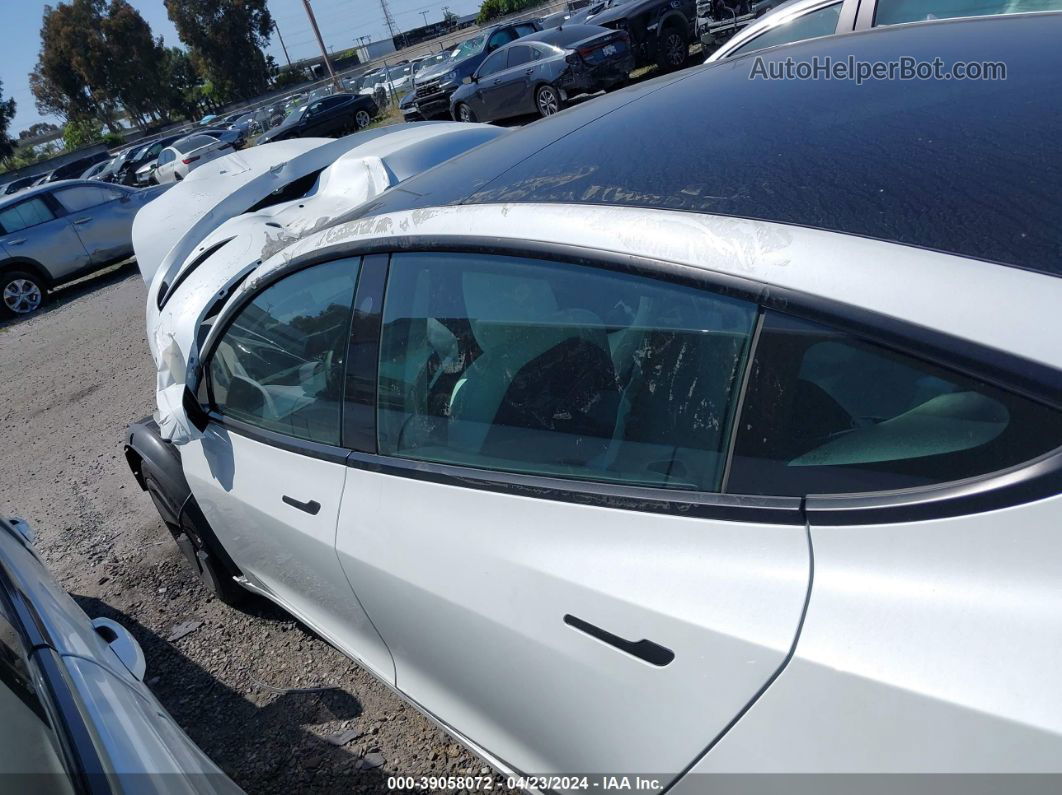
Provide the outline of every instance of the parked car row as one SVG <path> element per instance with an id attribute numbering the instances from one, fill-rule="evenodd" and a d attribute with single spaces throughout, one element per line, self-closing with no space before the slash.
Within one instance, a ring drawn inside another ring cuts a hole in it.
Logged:
<path id="1" fill-rule="evenodd" d="M 281 605 L 506 773 L 655 773 L 658 786 L 682 795 L 702 792 L 709 773 L 1057 773 L 1062 751 L 1062 687 L 1055 671 L 1062 634 L 1062 387 L 1059 153 L 1056 99 L 1062 92 L 1062 13 L 893 26 L 756 51 L 770 66 L 790 58 L 1006 62 L 1007 81 L 749 81 L 749 70 L 706 63 L 681 78 L 647 82 L 518 129 L 428 124 L 368 135 L 302 192 L 245 215 L 253 190 L 189 214 L 178 257 L 144 257 L 148 342 L 160 371 L 157 418 L 132 424 L 126 442 L 130 468 L 202 582 L 225 602 L 257 593 Z M 137 219 L 153 249 L 151 217 L 176 214 L 186 201 L 179 185 Z M 599 50 L 605 39 L 576 30 L 574 41 L 518 38 L 525 46 Z M 488 35 L 455 59 L 489 63 Z M 280 227 L 291 242 L 263 262 L 258 255 Z M 240 185 L 275 191 L 266 168 Z M 425 99 L 445 91 L 436 71 Z"/>

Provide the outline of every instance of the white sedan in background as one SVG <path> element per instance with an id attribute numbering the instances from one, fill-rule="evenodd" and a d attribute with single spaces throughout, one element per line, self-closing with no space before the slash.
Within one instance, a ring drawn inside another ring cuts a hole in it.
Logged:
<path id="1" fill-rule="evenodd" d="M 155 178 L 159 184 L 167 184 L 182 180 L 194 169 L 219 157 L 229 154 L 235 151 L 231 143 L 219 140 L 206 134 L 194 134 L 175 142 L 160 152 L 155 173 Z"/>

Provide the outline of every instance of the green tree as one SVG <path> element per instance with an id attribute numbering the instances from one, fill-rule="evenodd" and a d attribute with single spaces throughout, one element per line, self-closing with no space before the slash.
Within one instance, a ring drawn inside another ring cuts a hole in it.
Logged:
<path id="1" fill-rule="evenodd" d="M 108 97 L 106 72 L 108 56 L 106 43 L 101 32 L 103 0 L 73 0 L 68 4 L 44 7 L 41 31 L 41 50 L 35 70 L 30 76 L 30 84 L 39 112 L 72 120 L 93 117 L 101 119 L 112 129 L 117 129 L 114 117 L 114 102 Z"/>
<path id="2" fill-rule="evenodd" d="M 173 114 L 191 119 L 201 115 L 197 100 L 197 88 L 202 81 L 191 58 L 187 52 L 177 47 L 165 49 L 161 71 L 166 91 L 165 99 L 167 109 Z"/>
<path id="3" fill-rule="evenodd" d="M 477 18 L 477 24 L 485 24 L 501 17 L 520 12 L 543 4 L 543 0 L 483 0 Z"/>
<path id="4" fill-rule="evenodd" d="M 2 99 L 2 82 L 0 82 L 0 160 L 7 160 L 11 158 L 15 150 L 15 145 L 9 135 L 9 127 L 16 110 L 16 104 L 13 98 Z"/>
<path id="5" fill-rule="evenodd" d="M 143 127 L 154 117 L 164 115 L 166 109 L 162 99 L 168 94 L 161 78 L 164 53 L 160 40 L 153 39 L 150 27 L 138 12 L 125 0 L 72 0 L 53 7 L 45 5 L 41 31 L 41 49 L 37 65 L 29 80 L 39 111 L 60 116 L 69 122 L 93 117 L 102 120 L 113 132 L 118 130 L 116 119 L 122 110 L 137 125 Z"/>
<path id="6" fill-rule="evenodd" d="M 262 48 L 268 43 L 273 25 L 265 0 L 165 0 L 165 6 L 181 40 L 189 49 L 198 70 L 211 84 L 214 95 L 223 102 L 256 96 L 268 89 L 269 71 Z"/>
<path id="7" fill-rule="evenodd" d="M 119 101 L 131 119 L 140 127 L 147 126 L 156 117 L 167 116 L 169 91 L 163 80 L 163 65 L 165 53 L 161 38 L 155 40 L 150 27 L 137 10 L 125 0 L 111 0 L 106 15 L 101 21 L 101 28 L 108 56 L 106 75 L 106 88 L 108 95 Z"/>
<path id="8" fill-rule="evenodd" d="M 68 122 L 63 129 L 63 140 L 67 150 L 72 151 L 101 141 L 103 136 L 101 126 L 97 120 L 85 118 Z"/>
<path id="9" fill-rule="evenodd" d="M 46 122 L 37 122 L 32 125 L 18 134 L 19 140 L 38 137 L 38 136 L 58 131 L 59 127 L 54 124 Z"/>

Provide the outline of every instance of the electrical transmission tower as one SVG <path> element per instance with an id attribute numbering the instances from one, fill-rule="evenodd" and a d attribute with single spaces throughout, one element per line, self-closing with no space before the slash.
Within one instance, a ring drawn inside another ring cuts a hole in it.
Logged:
<path id="1" fill-rule="evenodd" d="M 396 34 L 395 29 L 395 21 L 389 9 L 387 0 L 380 0 L 381 7 L 383 12 L 384 20 L 389 32 L 390 38 L 394 39 Z"/>

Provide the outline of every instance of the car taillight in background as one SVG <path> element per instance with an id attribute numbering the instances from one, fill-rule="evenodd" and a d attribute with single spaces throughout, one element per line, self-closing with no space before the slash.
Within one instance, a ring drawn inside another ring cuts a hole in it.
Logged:
<path id="1" fill-rule="evenodd" d="M 193 156 L 187 157 L 182 159 L 182 164 L 188 165 L 200 159 L 200 156 Z"/>

